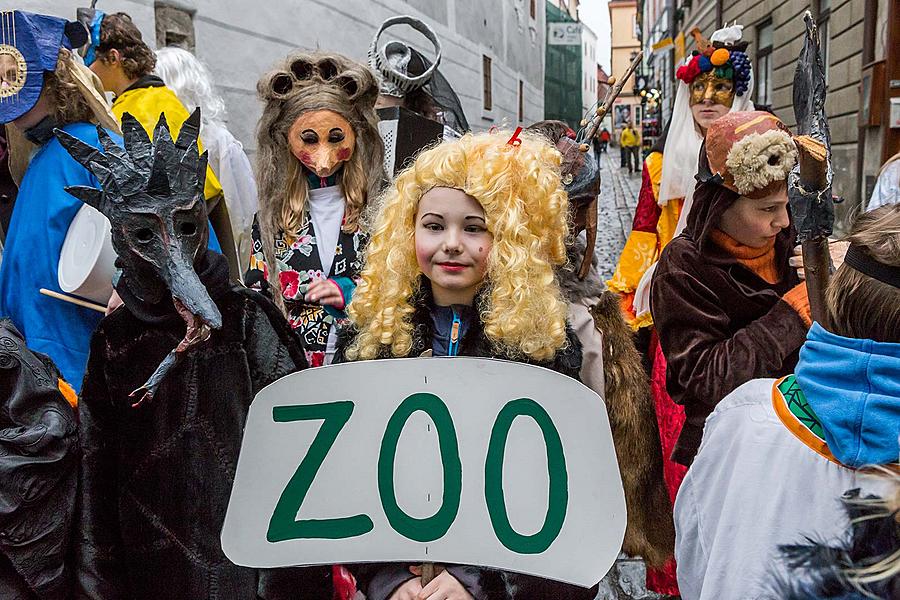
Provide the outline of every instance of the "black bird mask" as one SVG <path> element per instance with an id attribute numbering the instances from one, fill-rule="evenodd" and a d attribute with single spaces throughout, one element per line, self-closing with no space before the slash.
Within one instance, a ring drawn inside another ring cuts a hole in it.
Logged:
<path id="1" fill-rule="evenodd" d="M 155 304 L 171 298 L 177 312 L 187 323 L 185 338 L 163 361 L 145 385 L 131 393 L 139 402 L 152 398 L 162 379 L 188 348 L 209 338 L 210 329 L 219 329 L 222 324 L 221 314 L 194 269 L 194 263 L 206 250 L 208 238 L 206 206 L 204 196 L 207 156 L 198 152 L 200 113 L 198 108 L 182 126 L 177 141 L 173 141 L 164 115 L 160 116 L 152 141 L 136 118 L 127 113 L 123 115 L 122 126 L 125 148 L 118 146 L 101 126 L 96 127 L 103 152 L 60 130 L 56 130 L 57 138 L 70 155 L 98 178 L 102 189 L 83 186 L 69 186 L 66 191 L 104 214 L 112 225 L 112 242 L 124 271 L 129 290 L 144 301 Z"/>

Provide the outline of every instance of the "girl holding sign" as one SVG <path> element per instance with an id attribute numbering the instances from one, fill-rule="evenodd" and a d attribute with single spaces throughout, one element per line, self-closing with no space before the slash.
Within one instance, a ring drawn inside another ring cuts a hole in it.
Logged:
<path id="1" fill-rule="evenodd" d="M 577 378 L 581 363 L 581 347 L 566 322 L 567 306 L 553 270 L 566 261 L 567 197 L 560 184 L 560 153 L 542 139 L 517 132 L 513 135 L 489 134 L 468 135 L 423 152 L 388 191 L 375 221 L 359 286 L 348 310 L 354 326 L 341 335 L 336 360 L 365 360 L 377 358 L 460 355 L 499 358 L 542 365 Z M 526 576 L 476 567 L 447 565 L 432 581 L 423 583 L 418 567 L 401 564 L 381 564 L 358 568 L 359 587 L 370 600 L 404 600 L 414 598 L 492 599 L 497 598 L 593 598 L 589 589 Z"/>

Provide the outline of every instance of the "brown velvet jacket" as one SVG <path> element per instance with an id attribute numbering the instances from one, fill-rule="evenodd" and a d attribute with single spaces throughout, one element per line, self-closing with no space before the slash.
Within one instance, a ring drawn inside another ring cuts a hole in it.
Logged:
<path id="1" fill-rule="evenodd" d="M 779 281 L 770 285 L 709 239 L 710 232 L 716 227 L 722 214 L 739 196 L 715 183 L 699 183 L 696 188 L 693 207 L 685 230 L 663 250 L 651 285 L 651 313 L 667 363 L 667 391 L 675 402 L 685 406 L 686 419 L 672 458 L 681 464 L 690 465 L 700 445 L 705 420 L 722 398 L 747 381 L 762 377 L 779 377 L 790 373 L 796 364 L 799 350 L 806 337 L 807 327 L 798 313 L 780 297 L 800 282 L 796 271 L 787 264 L 796 238 L 792 227 L 783 230 L 776 239 L 775 247 Z"/>

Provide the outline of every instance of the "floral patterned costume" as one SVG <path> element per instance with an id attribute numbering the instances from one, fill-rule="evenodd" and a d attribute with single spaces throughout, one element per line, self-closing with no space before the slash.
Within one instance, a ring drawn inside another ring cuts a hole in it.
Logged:
<path id="1" fill-rule="evenodd" d="M 347 321 L 346 313 L 333 307 L 304 301 L 309 285 L 315 280 L 328 278 L 337 284 L 344 298 L 345 307 L 350 302 L 361 268 L 361 249 L 364 244 L 363 235 L 358 231 L 354 233 L 339 232 L 329 273 L 324 273 L 319 237 L 316 233 L 313 221 L 307 210 L 302 226 L 294 236 L 279 232 L 275 240 L 275 251 L 278 275 L 281 286 L 289 323 L 299 336 L 310 365 L 314 367 L 329 363 L 336 339 L 336 328 Z M 253 245 L 249 268 L 245 276 L 246 285 L 267 293 L 271 293 L 268 281 L 269 266 L 265 262 L 258 218 L 252 228 Z"/>

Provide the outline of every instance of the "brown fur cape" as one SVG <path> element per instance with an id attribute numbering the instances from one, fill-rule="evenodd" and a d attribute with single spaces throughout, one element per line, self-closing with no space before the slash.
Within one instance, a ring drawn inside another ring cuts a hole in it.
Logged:
<path id="1" fill-rule="evenodd" d="M 633 334 L 622 316 L 618 294 L 604 288 L 596 269 L 596 253 L 593 264 L 585 281 L 579 281 L 575 273 L 567 270 L 560 273 L 562 287 L 569 302 L 594 301 L 590 309 L 595 326 L 603 335 L 602 357 L 604 370 L 605 400 L 625 493 L 627 510 L 627 526 L 622 550 L 630 556 L 642 556 L 649 565 L 659 567 L 674 554 L 675 534 L 671 503 L 664 484 L 661 446 L 649 380 L 633 340 Z M 583 242 L 570 249 L 569 265 L 580 265 L 583 251 Z"/>

